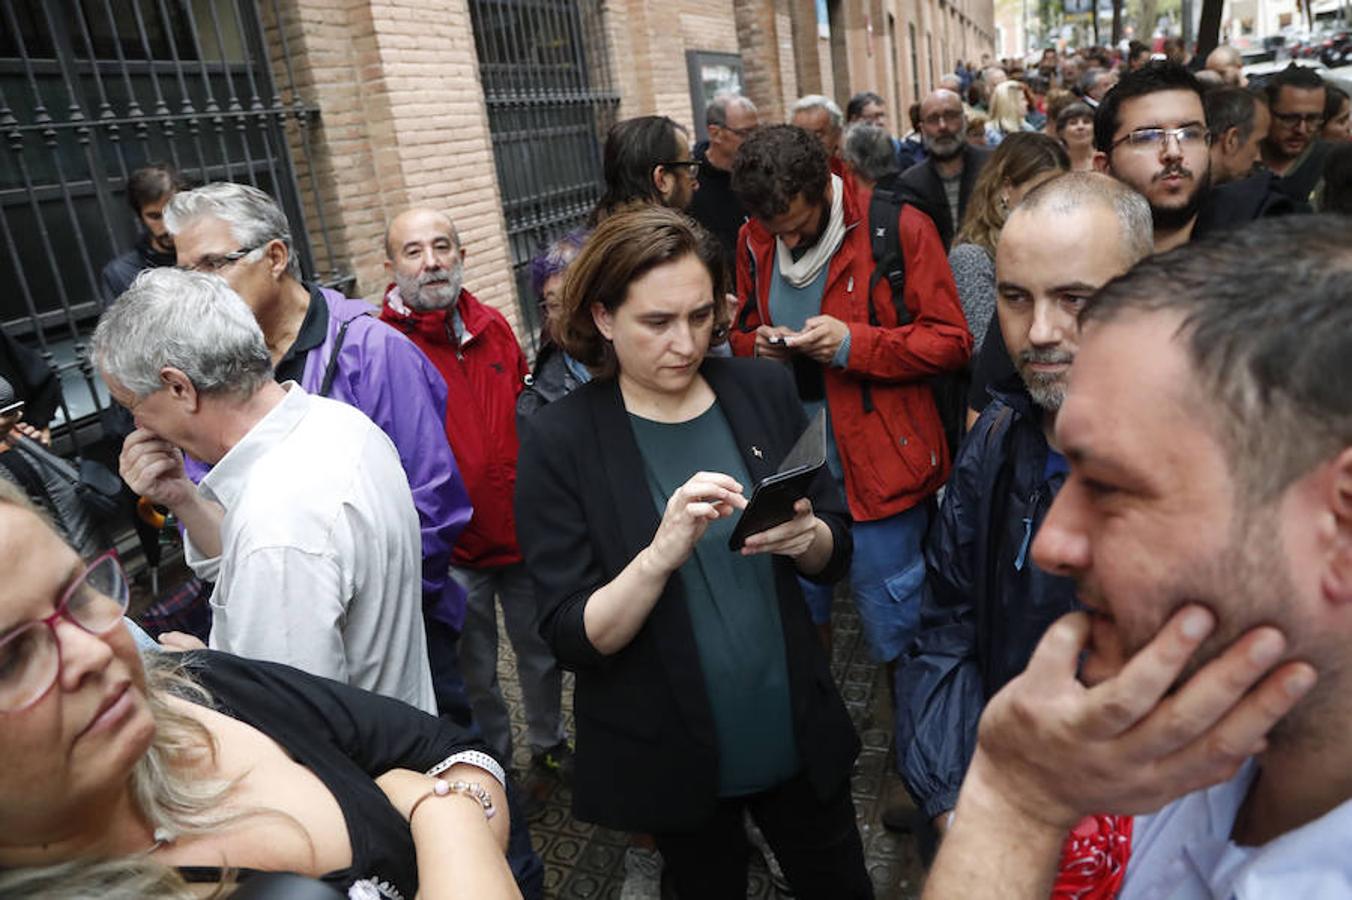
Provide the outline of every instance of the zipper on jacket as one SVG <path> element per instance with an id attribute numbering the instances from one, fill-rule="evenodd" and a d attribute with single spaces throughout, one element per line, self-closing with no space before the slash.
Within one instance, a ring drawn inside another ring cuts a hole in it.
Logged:
<path id="1" fill-rule="evenodd" d="M 1029 514 L 1023 517 L 1024 533 L 1020 547 L 1014 563 L 1016 571 L 1022 571 L 1026 563 L 1031 541 L 1033 525 L 1033 513 L 1037 508 L 1041 495 L 1041 487 L 1034 491 L 1030 498 L 1028 510 Z"/>

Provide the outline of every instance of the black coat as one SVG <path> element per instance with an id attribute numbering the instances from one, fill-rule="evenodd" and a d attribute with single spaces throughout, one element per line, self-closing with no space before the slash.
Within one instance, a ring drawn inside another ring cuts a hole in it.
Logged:
<path id="1" fill-rule="evenodd" d="M 536 584 L 542 616 L 539 629 L 563 667 L 576 672 L 574 703 L 577 741 L 573 809 L 576 818 L 626 831 L 660 832 L 695 829 L 714 812 L 719 782 L 715 726 L 680 577 L 673 577 L 632 642 L 609 657 L 599 653 L 586 636 L 582 613 L 591 593 L 613 580 L 653 538 L 661 519 L 646 483 L 644 464 L 615 378 L 592 381 L 522 421 L 516 501 L 518 539 Z M 798 752 L 808 779 L 823 800 L 840 790 L 848 778 L 860 745 L 807 612 L 791 560 L 775 556 L 773 567 L 785 641 L 792 718 Z M 707 358 L 700 370 L 716 394 L 753 482 L 771 474 L 808 424 L 787 368 L 764 360 Z M 852 547 L 844 497 L 824 468 L 809 495 L 817 515 L 831 527 L 835 541 L 833 556 L 816 580 L 834 582 L 848 570 Z"/>
<path id="2" fill-rule="evenodd" d="M 911 201 L 931 216 L 938 230 L 946 251 L 951 248 L 952 241 L 962 222 L 953 222 L 944 188 L 935 165 L 934 157 L 930 157 L 908 169 L 901 176 L 900 183 L 910 196 Z M 988 149 L 965 144 L 963 150 L 964 165 L 961 175 L 959 202 L 959 216 L 964 216 L 974 183 L 993 151 Z"/>
<path id="3" fill-rule="evenodd" d="M 993 397 L 962 445 L 925 550 L 927 571 L 919 634 L 898 674 L 897 755 L 903 779 L 928 818 L 953 809 L 975 746 L 978 721 L 988 699 L 1026 666 L 1036 645 L 1053 620 L 1076 608 L 1074 581 L 1043 572 L 1031 560 L 1031 542 L 1065 476 L 1045 477 L 1048 450 L 1039 413 L 1016 375 L 992 390 Z"/>

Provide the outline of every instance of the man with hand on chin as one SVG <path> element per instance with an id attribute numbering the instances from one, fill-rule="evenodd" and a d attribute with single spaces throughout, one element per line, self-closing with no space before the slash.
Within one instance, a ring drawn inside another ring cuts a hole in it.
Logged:
<path id="1" fill-rule="evenodd" d="M 1352 817 L 1352 767 L 1344 748 L 1352 727 L 1346 649 L 1352 626 L 1352 319 L 1343 288 L 1352 272 L 1347 230 L 1312 216 L 1263 223 L 1146 261 L 1099 292 L 1081 314 L 1081 344 L 1055 433 L 1072 469 L 1032 547 L 1035 561 L 1050 572 L 1074 577 L 1088 613 L 1073 614 L 1052 627 L 1022 674 L 989 703 L 953 821 L 926 888 L 926 897 L 1046 897 L 1064 832 L 1085 813 L 1134 814 L 1132 845 L 1119 897 L 1326 897 L 1352 880 L 1345 840 Z"/>

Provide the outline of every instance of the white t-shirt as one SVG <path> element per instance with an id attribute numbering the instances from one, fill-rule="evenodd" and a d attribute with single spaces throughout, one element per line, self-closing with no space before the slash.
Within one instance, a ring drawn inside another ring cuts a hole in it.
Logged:
<path id="1" fill-rule="evenodd" d="M 186 546 L 188 563 L 200 577 L 215 581 L 210 647 L 242 656 L 282 663 L 404 701 L 427 712 L 436 713 L 421 608 L 421 538 L 419 521 L 405 474 L 391 440 L 361 412 L 345 404 L 309 395 L 289 381 L 285 398 L 212 468 L 198 489 L 224 507 L 221 557 L 205 559 L 189 539 Z"/>

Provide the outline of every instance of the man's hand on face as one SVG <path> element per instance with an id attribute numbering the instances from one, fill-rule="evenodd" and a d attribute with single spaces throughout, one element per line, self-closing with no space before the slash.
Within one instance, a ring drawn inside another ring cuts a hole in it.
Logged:
<path id="1" fill-rule="evenodd" d="M 121 476 L 135 493 L 158 505 L 174 510 L 196 497 L 196 487 L 185 474 L 182 452 L 176 447 L 144 428 L 137 428 L 126 440 L 119 459 L 119 471 Z"/>
<path id="2" fill-rule="evenodd" d="M 1025 671 L 994 696 L 982 717 L 977 748 L 958 809 L 959 821 L 967 808 L 979 814 L 1007 814 L 1021 821 L 1064 831 L 1090 813 L 1139 814 L 1153 811 L 1185 794 L 1229 779 L 1248 757 L 1265 749 L 1267 733 L 1313 685 L 1316 671 L 1304 661 L 1277 664 L 1287 645 L 1282 633 L 1267 625 L 1247 632 L 1178 687 L 1170 691 L 1198 647 L 1214 628 L 1214 615 L 1200 606 L 1189 606 L 1176 613 L 1153 640 L 1114 673 L 1088 688 L 1076 676 L 1077 664 L 1089 638 L 1089 615 L 1080 612 L 1061 618 L 1044 636 Z"/>
<path id="3" fill-rule="evenodd" d="M 787 347 L 809 357 L 822 364 L 828 364 L 832 361 L 849 331 L 848 327 L 843 321 L 827 315 L 819 315 L 807 319 L 802 330 L 786 339 Z"/>

